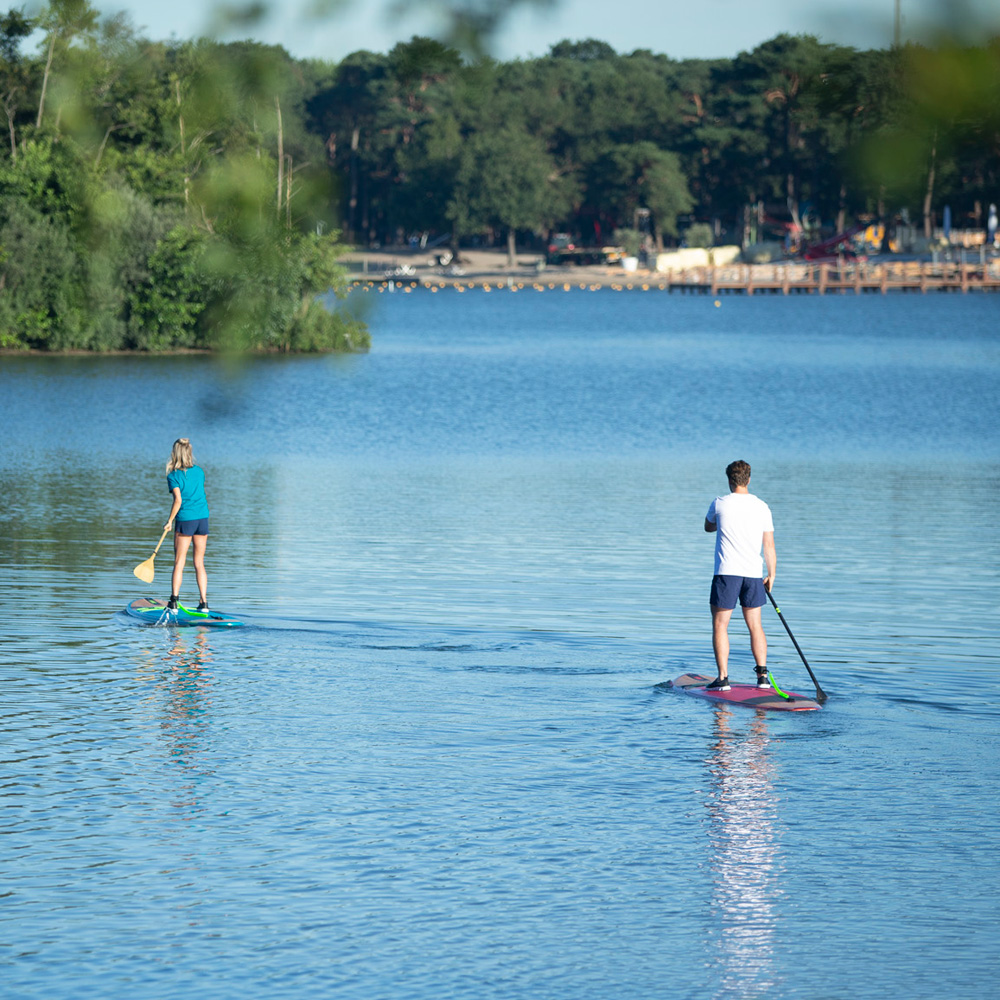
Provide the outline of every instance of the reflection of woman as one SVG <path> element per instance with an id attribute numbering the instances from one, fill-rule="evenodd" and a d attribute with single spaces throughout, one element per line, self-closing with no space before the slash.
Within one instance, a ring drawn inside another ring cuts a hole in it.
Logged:
<path id="1" fill-rule="evenodd" d="M 204 486 L 205 480 L 204 471 L 195 464 L 189 438 L 179 438 L 174 443 L 170 459 L 166 465 L 168 489 L 173 498 L 170 514 L 164 526 L 165 531 L 175 524 L 174 544 L 175 560 L 172 576 L 171 595 L 167 606 L 171 609 L 177 609 L 186 558 L 193 541 L 193 559 L 200 598 L 198 611 L 208 611 L 207 576 L 204 564 L 204 558 L 209 530 L 209 510 Z"/>

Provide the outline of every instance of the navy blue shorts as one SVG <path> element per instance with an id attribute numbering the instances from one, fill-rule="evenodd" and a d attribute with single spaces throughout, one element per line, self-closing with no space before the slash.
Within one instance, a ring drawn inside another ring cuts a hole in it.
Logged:
<path id="1" fill-rule="evenodd" d="M 751 578 L 729 575 L 714 575 L 712 583 L 710 601 L 711 606 L 731 610 L 735 608 L 738 600 L 742 608 L 754 608 L 763 606 L 768 602 L 762 578 Z"/>
<path id="2" fill-rule="evenodd" d="M 175 521 L 175 533 L 185 536 L 202 535 L 209 535 L 209 518 L 204 518 L 181 521 Z"/>

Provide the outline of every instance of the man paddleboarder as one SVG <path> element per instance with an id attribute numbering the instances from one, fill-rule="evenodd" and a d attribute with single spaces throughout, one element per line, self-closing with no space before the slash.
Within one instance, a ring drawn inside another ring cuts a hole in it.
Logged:
<path id="1" fill-rule="evenodd" d="M 732 462 L 726 469 L 730 493 L 712 501 L 705 519 L 705 532 L 716 532 L 714 572 L 710 596 L 713 625 L 713 647 L 719 676 L 706 687 L 711 690 L 730 691 L 728 672 L 729 645 L 728 628 L 733 611 L 739 601 L 750 635 L 751 650 L 754 656 L 758 688 L 769 688 L 767 666 L 767 644 L 761 617 L 761 608 L 765 605 L 775 577 L 776 563 L 772 515 L 767 504 L 749 492 L 751 469 L 749 464 L 742 460 Z M 768 574 L 762 578 L 761 552 Z"/>

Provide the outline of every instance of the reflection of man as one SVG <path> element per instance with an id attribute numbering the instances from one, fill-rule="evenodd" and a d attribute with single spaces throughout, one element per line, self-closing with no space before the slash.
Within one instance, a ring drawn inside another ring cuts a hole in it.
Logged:
<path id="1" fill-rule="evenodd" d="M 712 960 L 718 971 L 718 992 L 723 995 L 765 997 L 778 990 L 775 975 L 778 900 L 783 890 L 781 870 L 774 862 L 780 827 L 779 798 L 774 793 L 774 766 L 769 746 L 768 721 L 765 713 L 742 713 L 738 726 L 729 707 L 718 703 L 714 710 L 714 735 L 708 760 L 709 785 L 705 803 L 707 808 L 712 880 L 709 918 L 719 934 Z"/>
<path id="2" fill-rule="evenodd" d="M 751 648 L 755 660 L 758 688 L 769 688 L 766 665 L 767 643 L 761 620 L 761 609 L 767 602 L 765 590 L 771 591 L 776 569 L 776 559 L 771 512 L 766 503 L 748 492 L 751 467 L 745 461 L 735 461 L 726 468 L 730 493 L 713 501 L 706 516 L 705 532 L 717 532 L 714 569 L 710 600 L 713 619 L 713 645 L 719 675 L 707 688 L 719 691 L 729 690 L 728 667 L 729 648 L 728 625 L 733 611 L 739 601 L 750 634 Z M 768 569 L 767 577 L 761 578 L 761 549 Z"/>

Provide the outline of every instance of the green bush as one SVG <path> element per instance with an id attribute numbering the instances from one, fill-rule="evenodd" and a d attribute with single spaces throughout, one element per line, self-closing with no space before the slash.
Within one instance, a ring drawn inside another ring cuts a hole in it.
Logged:
<path id="1" fill-rule="evenodd" d="M 614 245 L 622 248 L 625 252 L 627 256 L 636 257 L 641 249 L 643 238 L 642 233 L 638 230 L 631 228 L 620 228 L 614 230 L 613 235 Z"/>
<path id="2" fill-rule="evenodd" d="M 318 300 L 313 300 L 303 312 L 294 316 L 287 332 L 287 349 L 296 352 L 355 352 L 367 350 L 370 346 L 370 335 L 364 324 L 348 314 L 341 312 L 331 312 Z"/>
<path id="3" fill-rule="evenodd" d="M 688 247 L 697 248 L 711 248 L 714 244 L 714 236 L 711 225 L 705 223 L 694 223 L 684 232 L 684 238 Z"/>
<path id="4" fill-rule="evenodd" d="M 200 318 L 204 310 L 208 292 L 208 283 L 204 274 L 203 260 L 207 239 L 204 233 L 188 226 L 179 225 L 171 229 L 157 245 L 147 259 L 145 280 L 134 285 L 129 303 L 129 326 L 127 344 L 132 349 L 154 351 L 203 346 Z"/>
<path id="5" fill-rule="evenodd" d="M 748 263 L 768 263 L 784 259 L 784 245 L 778 242 L 761 242 L 747 247 L 742 254 L 743 260 Z"/>
<path id="6" fill-rule="evenodd" d="M 5 347 L 48 349 L 71 349 L 83 346 L 83 314 L 84 298 L 82 272 L 69 229 L 58 217 L 47 217 L 24 201 L 7 198 L 0 202 L 0 251 L 3 255 L 0 281 L 3 325 L 0 342 Z"/>

